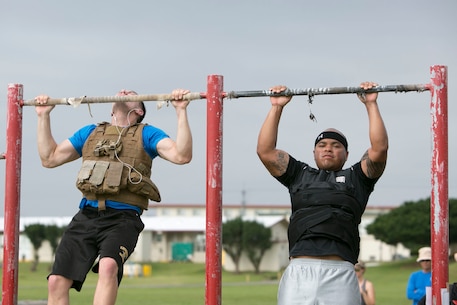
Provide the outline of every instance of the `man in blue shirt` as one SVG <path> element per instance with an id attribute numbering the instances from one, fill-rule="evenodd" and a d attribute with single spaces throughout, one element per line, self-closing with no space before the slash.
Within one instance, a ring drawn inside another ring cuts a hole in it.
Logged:
<path id="1" fill-rule="evenodd" d="M 412 304 L 417 305 L 420 300 L 426 295 L 426 287 L 431 287 L 431 247 L 424 247 L 419 249 L 419 254 L 417 260 L 421 267 L 421 270 L 412 273 L 409 278 L 407 286 L 407 298 L 413 301 Z"/>
<path id="2" fill-rule="evenodd" d="M 69 304 L 69 290 L 73 288 L 80 291 L 87 275 L 98 257 L 99 261 L 92 269 L 99 274 L 93 304 L 110 305 L 115 303 L 119 286 L 123 273 L 123 265 L 134 250 L 139 236 L 144 227 L 140 217 L 143 210 L 147 209 L 149 200 L 160 201 L 160 195 L 155 185 L 150 179 L 152 160 L 157 156 L 176 164 L 186 164 L 192 160 L 192 138 L 187 116 L 187 107 L 190 102 L 183 97 L 190 91 L 182 89 L 177 89 L 172 92 L 172 104 L 176 111 L 178 124 L 176 140 L 172 140 L 167 134 L 158 128 L 142 123 L 146 110 L 143 102 L 130 101 L 113 103 L 110 123 L 105 122 L 98 125 L 89 125 L 80 129 L 71 137 L 58 144 L 54 139 L 51 131 L 50 114 L 54 106 L 46 104 L 49 98 L 46 94 L 36 97 L 37 104 L 36 111 L 38 118 L 37 136 L 38 150 L 42 165 L 47 168 L 53 168 L 83 157 L 83 162 L 77 178 L 77 186 L 83 194 L 79 210 L 68 226 L 57 249 L 52 270 L 48 278 L 48 305 Z M 116 95 L 121 96 L 137 95 L 135 91 L 122 90 Z"/>

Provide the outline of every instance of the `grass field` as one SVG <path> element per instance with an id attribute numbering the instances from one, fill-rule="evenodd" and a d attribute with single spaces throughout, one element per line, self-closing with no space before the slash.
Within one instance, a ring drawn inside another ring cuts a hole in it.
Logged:
<path id="1" fill-rule="evenodd" d="M 151 264 L 152 270 L 151 276 L 145 277 L 124 277 L 119 291 L 117 305 L 145 304 L 178 305 L 205 305 L 205 264 L 177 263 L 164 263 L 162 264 Z M 222 287 L 221 304 L 226 305 L 275 305 L 278 281 L 280 274 L 276 273 L 263 273 L 259 274 L 249 273 L 234 274 L 222 271 Z M 405 296 L 406 283 L 410 273 L 418 269 L 418 264 L 414 261 L 404 261 L 395 263 L 388 263 L 367 268 L 366 277 L 374 283 L 376 292 L 377 305 L 408 305 L 412 303 Z M 40 264 L 37 272 L 30 272 L 30 264 L 20 262 L 19 275 L 18 300 L 45 300 L 47 296 L 47 284 L 46 277 L 48 273 L 49 264 Z M 91 304 L 96 282 L 96 275 L 90 273 L 81 292 L 71 291 L 71 304 Z M 457 263 L 450 261 L 449 270 L 449 282 L 457 282 Z"/>

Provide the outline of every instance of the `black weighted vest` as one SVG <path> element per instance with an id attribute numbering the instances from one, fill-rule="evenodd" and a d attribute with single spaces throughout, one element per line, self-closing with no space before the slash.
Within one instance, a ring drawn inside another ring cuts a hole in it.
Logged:
<path id="1" fill-rule="evenodd" d="M 354 187 L 351 182 L 351 169 L 344 170 L 337 172 L 329 172 L 308 167 L 304 168 L 299 181 L 290 187 L 290 191 L 292 204 L 292 214 L 290 218 L 290 223 L 288 231 L 289 245 L 289 250 L 291 250 L 297 241 L 315 237 L 323 237 L 331 239 L 347 244 L 353 253 L 358 255 L 360 240 L 358 228 L 363 211 L 362 204 L 357 200 Z"/>

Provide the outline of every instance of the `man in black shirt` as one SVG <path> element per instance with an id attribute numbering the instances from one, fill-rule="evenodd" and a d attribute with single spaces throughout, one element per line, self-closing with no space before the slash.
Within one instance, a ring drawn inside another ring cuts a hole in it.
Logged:
<path id="1" fill-rule="evenodd" d="M 318 135 L 315 141 L 314 157 L 317 169 L 306 163 L 298 161 L 286 152 L 276 148 L 279 122 L 285 105 L 291 100 L 291 96 L 272 96 L 270 100 L 272 105 L 258 136 L 257 154 L 271 175 L 288 188 L 291 197 L 292 211 L 288 234 L 290 263 L 284 273 L 280 283 L 278 295 L 278 305 L 298 304 L 302 305 L 323 304 L 340 304 L 347 305 L 360 304 L 360 294 L 354 267 L 358 259 L 360 239 L 358 229 L 359 223 L 375 184 L 384 171 L 387 159 L 388 137 L 377 103 L 377 93 L 366 93 L 358 95 L 360 101 L 365 105 L 369 121 L 368 132 L 371 145 L 359 161 L 347 169 L 342 169 L 348 155 L 348 143 L 346 137 L 339 131 L 333 128 L 326 129 Z M 378 85 L 372 82 L 364 82 L 359 86 L 366 90 Z M 275 93 L 283 92 L 288 88 L 284 86 L 276 86 L 269 89 Z"/>

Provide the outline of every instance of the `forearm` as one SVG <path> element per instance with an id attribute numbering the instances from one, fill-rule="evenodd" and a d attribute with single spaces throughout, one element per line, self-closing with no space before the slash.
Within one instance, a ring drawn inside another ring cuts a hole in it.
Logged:
<path id="1" fill-rule="evenodd" d="M 272 106 L 260 130 L 258 138 L 257 148 L 257 152 L 259 155 L 270 152 L 276 149 L 277 140 L 279 123 L 283 108 L 282 106 Z"/>
<path id="2" fill-rule="evenodd" d="M 272 176 L 277 177 L 282 175 L 286 171 L 289 160 L 289 156 L 286 152 L 276 148 L 279 122 L 282 110 L 282 106 L 274 105 L 268 114 L 266 119 L 259 132 L 257 148 L 257 153 L 260 159 Z"/>
<path id="3" fill-rule="evenodd" d="M 375 305 L 375 299 L 374 294 L 373 294 L 368 291 L 365 291 L 361 293 L 363 299 L 365 304 L 368 305 Z"/>
<path id="4" fill-rule="evenodd" d="M 369 121 L 369 137 L 371 145 L 371 150 L 377 154 L 369 157 L 376 157 L 373 161 L 380 162 L 385 161 L 387 155 L 388 145 L 388 137 L 387 132 L 377 104 L 376 102 L 366 104 Z"/>
<path id="5" fill-rule="evenodd" d="M 43 167 L 52 167 L 51 161 L 53 153 L 54 153 L 57 147 L 57 144 L 52 135 L 50 123 L 50 113 L 44 114 L 38 116 L 37 137 L 38 151 Z"/>
<path id="6" fill-rule="evenodd" d="M 420 289 L 416 288 L 414 284 L 415 281 L 414 280 L 410 280 L 407 285 L 407 298 L 411 300 L 415 300 L 418 301 L 422 297 L 425 292 Z"/>
<path id="7" fill-rule="evenodd" d="M 184 109 L 179 109 L 177 112 L 178 118 L 178 122 L 176 142 L 176 146 L 178 155 L 182 163 L 186 163 L 190 162 L 192 158 L 192 154 L 193 146 L 192 136 L 189 123 L 188 124 L 187 111 Z"/>

